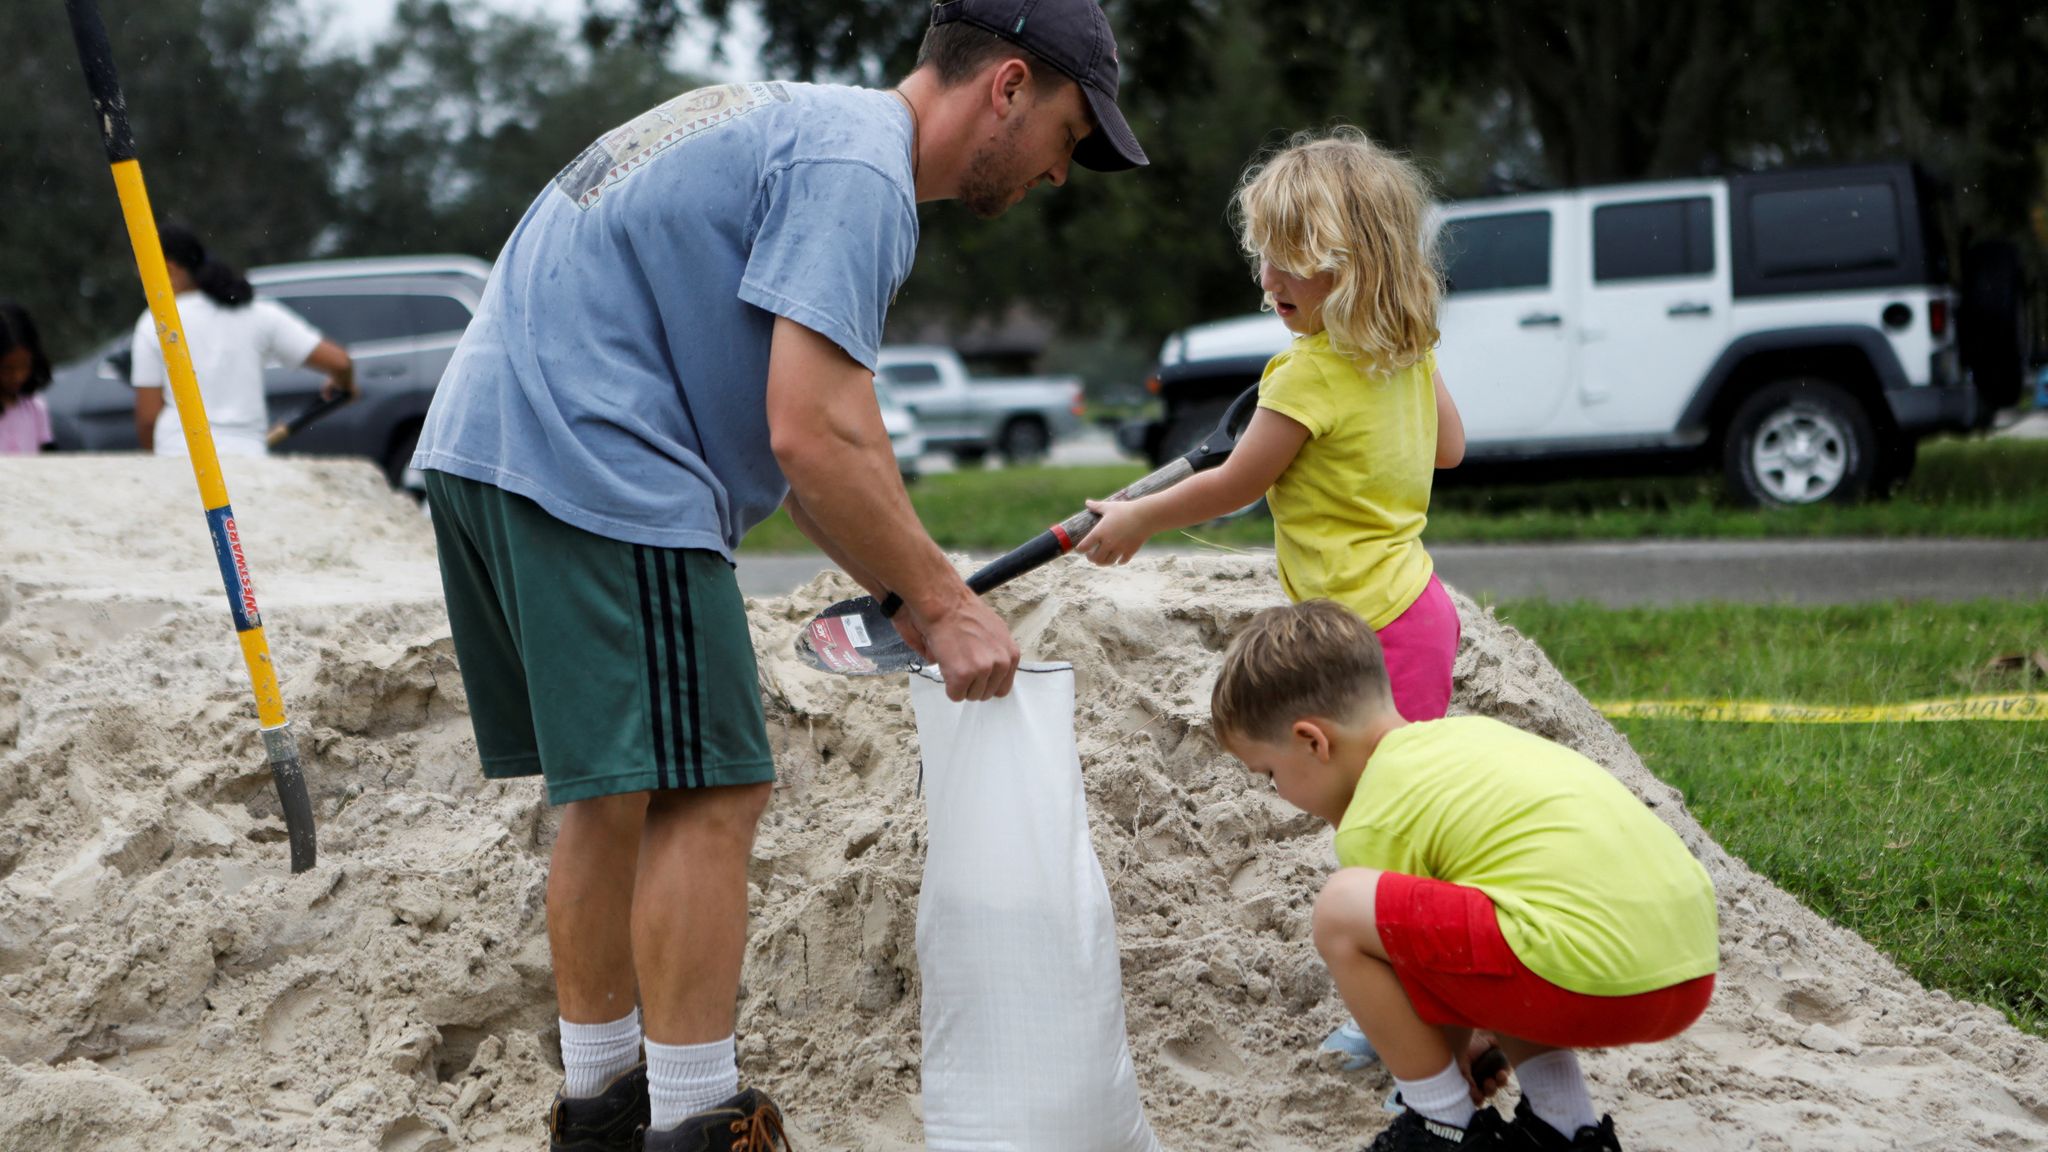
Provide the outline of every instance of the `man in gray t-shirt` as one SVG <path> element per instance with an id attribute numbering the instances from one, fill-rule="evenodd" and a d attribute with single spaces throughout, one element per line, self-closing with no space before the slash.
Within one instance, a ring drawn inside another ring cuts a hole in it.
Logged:
<path id="1" fill-rule="evenodd" d="M 943 672 L 954 700 L 1006 695 L 1020 656 L 1006 625 L 967 589 L 918 522 L 900 480 L 871 385 L 887 308 L 913 266 L 920 201 L 958 199 L 983 218 L 1000 215 L 1039 183 L 1063 184 L 1072 163 L 1111 172 L 1146 162 L 1115 102 L 1119 61 L 1098 0 L 947 0 L 938 4 L 916 69 L 892 92 L 777 82 L 723 85 L 679 96 L 602 136 L 543 189 L 510 237 L 428 414 L 414 462 L 426 475 L 456 648 L 486 776 L 543 776 L 550 801 L 563 806 L 546 899 L 567 1081 L 548 1118 L 555 1150 L 779 1148 L 781 1115 L 759 1090 L 738 1088 L 733 1011 L 746 934 L 748 858 L 774 779 L 749 633 L 730 562 L 742 536 L 778 507 L 870 592 L 901 596 L 898 629 Z"/>

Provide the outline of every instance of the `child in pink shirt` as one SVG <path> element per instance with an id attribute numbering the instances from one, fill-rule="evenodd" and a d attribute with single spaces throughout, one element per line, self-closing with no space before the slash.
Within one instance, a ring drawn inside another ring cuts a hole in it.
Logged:
<path id="1" fill-rule="evenodd" d="M 31 455 L 41 452 L 53 439 L 48 409 L 37 393 L 51 381 L 51 367 L 41 347 L 38 333 L 26 310 L 12 301 L 0 301 L 0 455 L 11 454 Z"/>

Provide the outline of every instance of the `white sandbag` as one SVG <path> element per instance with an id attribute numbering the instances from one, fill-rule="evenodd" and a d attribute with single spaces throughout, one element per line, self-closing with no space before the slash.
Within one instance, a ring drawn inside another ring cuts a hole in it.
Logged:
<path id="1" fill-rule="evenodd" d="M 923 756 L 928 845 L 915 934 L 922 983 L 923 1099 L 927 1148 L 939 1152 L 1156 1152 L 1158 1145 L 1140 1105 L 1125 1029 L 1120 968 L 1109 892 L 1089 837 L 1073 724 L 1074 676 L 1069 664 L 1040 664 L 1020 668 L 1011 696 L 982 703 L 951 703 L 933 670 L 912 677 L 912 697 Z"/>

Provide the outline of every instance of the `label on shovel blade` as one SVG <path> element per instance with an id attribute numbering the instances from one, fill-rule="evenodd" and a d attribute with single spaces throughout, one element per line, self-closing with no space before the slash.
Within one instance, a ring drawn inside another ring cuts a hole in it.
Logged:
<path id="1" fill-rule="evenodd" d="M 810 648 L 826 668 L 838 672 L 874 672 L 877 666 L 874 661 L 859 652 L 858 648 L 870 646 L 871 641 L 858 617 L 830 617 L 813 621 L 807 632 Z M 858 644 L 849 633 L 854 629 L 858 629 Z"/>
<path id="2" fill-rule="evenodd" d="M 872 647 L 872 641 L 865 627 L 864 620 L 858 616 L 847 616 L 841 618 L 846 636 L 855 647 L 862 648 Z"/>

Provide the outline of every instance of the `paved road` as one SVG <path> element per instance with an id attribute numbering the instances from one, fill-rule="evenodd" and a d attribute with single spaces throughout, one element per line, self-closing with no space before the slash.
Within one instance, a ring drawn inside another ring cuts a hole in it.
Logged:
<path id="1" fill-rule="evenodd" d="M 1503 545 L 1441 545 L 1430 548 L 1444 580 L 1468 594 L 1589 600 L 1611 606 L 1709 601 L 1821 604 L 1908 598 L 1947 601 L 1983 598 L 2048 599 L 2048 541 L 1953 540 L 1819 541 L 1799 540 Z M 816 555 L 742 555 L 738 573 L 742 589 L 750 596 L 782 595 L 801 585 L 828 563 Z"/>

